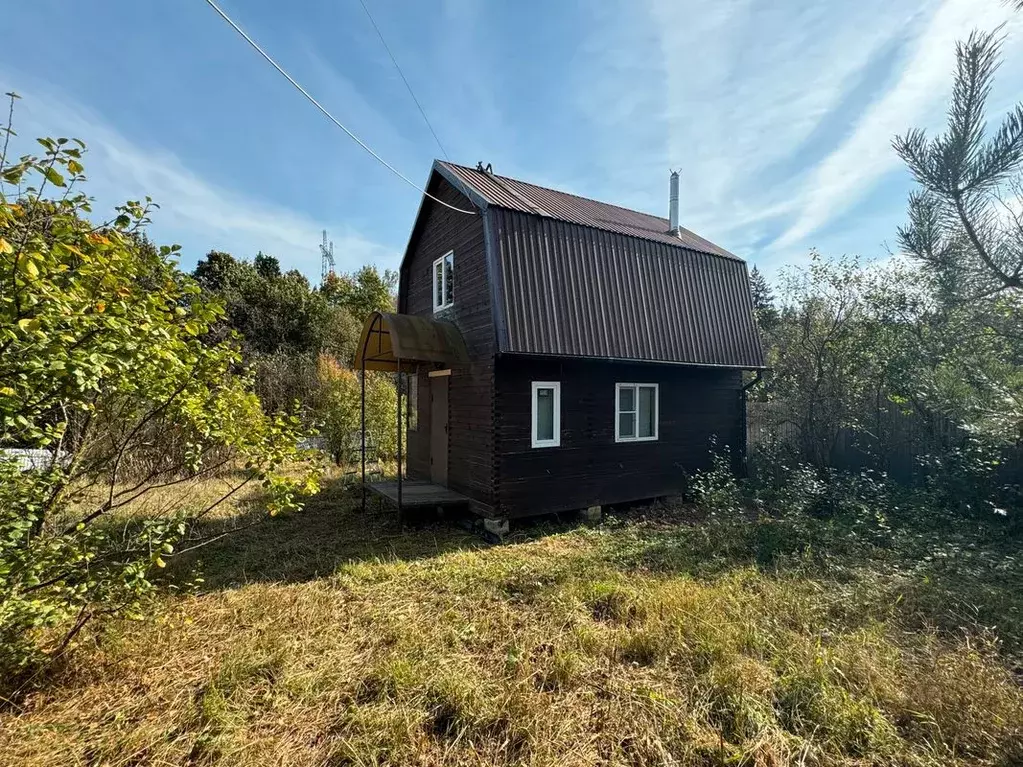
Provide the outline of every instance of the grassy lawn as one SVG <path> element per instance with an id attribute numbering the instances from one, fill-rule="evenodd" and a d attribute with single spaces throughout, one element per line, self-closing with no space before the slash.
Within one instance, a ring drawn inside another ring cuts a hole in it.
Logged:
<path id="1" fill-rule="evenodd" d="M 298 516 L 267 521 L 196 551 L 205 581 L 186 593 L 167 594 L 150 622 L 116 621 L 92 628 L 83 646 L 19 703 L 0 712 L 0 762 L 21 765 L 526 765 L 792 764 L 1011 765 L 1023 763 L 1023 693 L 1018 662 L 1023 646 L 1023 566 L 1004 528 L 975 524 L 930 525 L 928 532 L 894 520 L 883 535 L 832 522 L 713 521 L 690 509 L 656 507 L 631 511 L 594 528 L 566 525 L 531 526 L 506 545 L 491 547 L 447 524 L 399 532 L 391 511 L 360 512 L 344 491 L 328 488 Z M 259 506 L 251 497 L 225 510 L 213 527 L 245 523 Z"/>

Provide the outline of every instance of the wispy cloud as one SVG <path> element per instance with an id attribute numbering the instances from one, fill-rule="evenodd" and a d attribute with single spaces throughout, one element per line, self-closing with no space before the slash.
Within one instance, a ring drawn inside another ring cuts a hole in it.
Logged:
<path id="1" fill-rule="evenodd" d="M 870 0 L 839 10 L 817 4 L 794 10 L 791 5 L 755 3 L 751 0 L 650 0 L 644 5 L 624 4 L 618 12 L 606 11 L 594 28 L 584 67 L 595 67 L 597 89 L 586 91 L 581 107 L 606 142 L 599 154 L 607 184 L 624 191 L 629 204 L 650 204 L 648 179 L 666 177 L 668 167 L 682 167 L 686 196 L 682 207 L 688 224 L 731 241 L 733 247 L 756 238 L 756 223 L 792 212 L 795 203 L 779 186 L 755 187 L 758 172 L 790 157 L 838 104 L 873 57 L 899 33 L 910 13 L 877 14 L 886 3 Z M 665 201 L 657 197 L 653 209 L 661 210 Z"/>
<path id="2" fill-rule="evenodd" d="M 75 102 L 63 94 L 19 77 L 0 76 L 0 82 L 18 82 L 23 100 L 17 103 L 16 124 L 24 151 L 35 151 L 26 144 L 30 136 L 70 136 L 82 139 L 88 146 L 85 191 L 96 199 L 96 217 L 126 199 L 141 199 L 147 195 L 161 207 L 152 215 L 151 235 L 160 243 L 177 242 L 183 246 L 183 265 L 188 268 L 209 249 L 225 250 L 247 258 L 260 250 L 278 256 L 285 268 L 297 268 L 314 280 L 319 277 L 319 243 L 322 228 L 330 230 L 336 253 L 344 259 L 338 268 L 353 269 L 368 261 L 390 266 L 398 255 L 343 223 L 317 220 L 255 194 L 248 194 L 208 180 L 199 169 L 188 168 L 174 153 L 157 146 L 144 146 L 128 139 L 86 106 Z"/>
<path id="3" fill-rule="evenodd" d="M 596 17 L 577 69 L 593 85 L 578 92 L 578 107 L 596 137 L 591 155 L 596 169 L 579 187 L 602 190 L 607 198 L 662 214 L 666 209 L 667 169 L 683 169 L 683 223 L 738 252 L 764 261 L 805 251 L 811 237 L 843 216 L 899 162 L 889 147 L 893 135 L 940 112 L 950 90 L 955 41 L 975 27 L 993 28 L 1011 13 L 999 0 L 923 0 L 913 3 L 867 0 L 850 3 L 764 3 L 747 0 L 650 0 L 605 8 Z M 871 245 L 888 235 L 870 232 Z"/>
<path id="4" fill-rule="evenodd" d="M 886 173 L 898 167 L 899 161 L 890 146 L 891 138 L 910 127 L 931 123 L 948 97 L 951 87 L 955 42 L 974 28 L 990 29 L 1013 18 L 1010 10 L 1003 5 L 972 0 L 947 0 L 938 9 L 922 32 L 911 44 L 912 49 L 894 85 L 865 112 L 850 135 L 812 173 L 802 192 L 798 217 L 774 244 L 775 248 L 789 247 L 800 242 L 859 201 Z"/>

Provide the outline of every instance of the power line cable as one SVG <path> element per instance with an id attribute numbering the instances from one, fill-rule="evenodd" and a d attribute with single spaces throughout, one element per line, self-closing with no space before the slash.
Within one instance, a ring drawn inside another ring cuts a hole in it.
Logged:
<path id="1" fill-rule="evenodd" d="M 444 147 L 426 114 L 424 109 L 414 92 L 386 41 L 380 29 L 376 23 L 364 0 L 359 0 L 360 4 L 365 12 L 370 22 L 377 34 L 385 50 L 390 58 L 413 100 L 442 153 L 446 159 L 450 159 Z"/>
<path id="2" fill-rule="evenodd" d="M 212 0 L 205 1 L 212 8 L 269 63 L 293 86 L 322 113 L 361 147 L 395 175 L 430 199 L 454 211 L 470 215 L 476 215 L 476 211 L 463 209 L 450 204 L 434 196 L 409 179 L 381 157 L 371 148 L 338 120 L 292 77 L 237 24 Z"/>

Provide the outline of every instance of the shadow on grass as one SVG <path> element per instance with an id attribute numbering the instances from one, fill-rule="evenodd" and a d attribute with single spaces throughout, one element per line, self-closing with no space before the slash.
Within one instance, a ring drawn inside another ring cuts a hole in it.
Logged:
<path id="1" fill-rule="evenodd" d="M 298 512 L 270 518 L 261 504 L 253 500 L 240 515 L 203 521 L 193 532 L 193 536 L 210 542 L 184 554 L 177 562 L 174 573 L 198 572 L 204 579 L 203 590 L 229 588 L 252 582 L 302 582 L 330 575 L 346 562 L 378 559 L 416 560 L 436 556 L 447 552 L 484 547 L 486 542 L 457 526 L 451 518 L 439 519 L 431 509 L 428 517 L 407 517 L 404 531 L 399 524 L 396 509 L 373 498 L 368 498 L 366 512 L 362 512 L 359 491 L 337 480 L 329 483 Z"/>

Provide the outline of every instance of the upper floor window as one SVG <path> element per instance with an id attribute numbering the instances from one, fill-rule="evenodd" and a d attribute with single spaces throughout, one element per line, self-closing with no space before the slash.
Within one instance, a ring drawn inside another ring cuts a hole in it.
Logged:
<path id="1" fill-rule="evenodd" d="M 532 434 L 531 443 L 532 447 L 552 447 L 560 445 L 560 382 L 532 382 Z"/>
<path id="2" fill-rule="evenodd" d="M 435 312 L 453 305 L 453 285 L 454 281 L 453 266 L 453 250 L 433 262 L 433 308 Z"/>
<path id="3" fill-rule="evenodd" d="M 616 383 L 616 419 L 615 432 L 616 442 L 631 441 L 649 441 L 658 439 L 659 399 L 658 384 Z"/>

